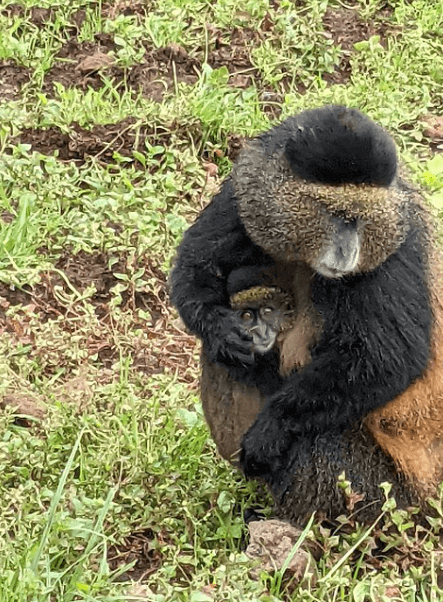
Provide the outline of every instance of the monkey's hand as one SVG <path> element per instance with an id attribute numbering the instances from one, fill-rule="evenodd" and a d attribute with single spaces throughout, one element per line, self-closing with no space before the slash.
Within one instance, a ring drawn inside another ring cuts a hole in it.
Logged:
<path id="1" fill-rule="evenodd" d="M 268 412 L 262 411 L 258 416 L 255 422 L 243 438 L 242 443 L 242 450 L 240 458 L 240 462 L 245 476 L 250 477 L 260 477 L 266 480 L 272 478 L 284 468 L 290 450 L 294 439 L 294 433 L 285 427 L 285 421 L 273 416 Z"/>
<path id="2" fill-rule="evenodd" d="M 251 336 L 245 330 L 241 322 L 239 321 L 237 313 L 228 308 L 220 308 L 213 320 L 210 329 L 203 335 L 203 339 L 205 350 L 211 361 L 223 363 L 227 365 L 250 365 L 254 363 L 253 340 Z"/>

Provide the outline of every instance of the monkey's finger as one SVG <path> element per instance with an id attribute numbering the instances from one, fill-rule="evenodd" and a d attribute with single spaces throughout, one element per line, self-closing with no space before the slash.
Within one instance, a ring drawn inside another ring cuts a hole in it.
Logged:
<path id="1" fill-rule="evenodd" d="M 254 364 L 255 360 L 254 354 L 250 355 L 238 354 L 237 359 L 244 365 L 249 366 L 253 364 Z"/>
<path id="2" fill-rule="evenodd" d="M 252 365 L 255 360 L 254 355 L 250 349 L 244 349 L 238 348 L 236 349 L 231 347 L 228 351 L 227 355 L 231 363 L 235 364 L 239 362 L 246 365 Z"/>
<path id="3" fill-rule="evenodd" d="M 243 353 L 248 353 L 248 354 L 252 353 L 253 343 L 252 337 L 245 339 L 241 338 L 234 334 L 230 334 L 226 339 L 226 342 L 229 348 L 238 352 Z"/>

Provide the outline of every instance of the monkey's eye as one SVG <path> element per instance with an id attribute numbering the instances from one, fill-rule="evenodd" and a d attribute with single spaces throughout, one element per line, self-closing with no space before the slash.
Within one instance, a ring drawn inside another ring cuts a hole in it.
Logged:
<path id="1" fill-rule="evenodd" d="M 272 307 L 264 307 L 262 310 L 262 315 L 267 316 L 268 316 L 272 314 L 274 310 Z"/>
<path id="2" fill-rule="evenodd" d="M 240 314 L 240 316 L 241 320 L 245 322 L 252 320 L 253 316 L 252 312 L 248 310 L 244 311 Z"/>

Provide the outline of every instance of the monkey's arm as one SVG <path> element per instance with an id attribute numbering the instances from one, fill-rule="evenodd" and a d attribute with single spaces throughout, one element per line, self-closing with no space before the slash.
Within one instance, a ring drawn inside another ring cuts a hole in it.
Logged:
<path id="1" fill-rule="evenodd" d="M 429 361 L 429 355 L 432 317 L 426 275 L 427 270 L 420 256 L 420 244 L 416 235 L 412 232 L 397 252 L 373 272 L 341 280 L 330 280 L 320 277 L 313 279 L 313 302 L 324 320 L 324 329 L 320 342 L 312 349 L 312 362 L 301 373 L 293 372 L 279 391 L 268 398 L 267 403 L 243 441 L 243 466 L 246 474 L 264 476 L 275 473 L 285 465 L 287 452 L 296 450 L 298 435 L 313 437 L 322 432 L 342 432 L 369 412 L 385 404 L 406 389 L 425 369 Z"/>
<path id="2" fill-rule="evenodd" d="M 221 190 L 186 233 L 178 251 L 176 261 L 170 276 L 171 294 L 172 303 L 176 306 L 186 326 L 203 340 L 207 354 L 212 361 L 222 361 L 226 363 L 251 363 L 253 358 L 251 337 L 245 333 L 237 316 L 229 307 L 229 296 L 227 288 L 228 275 L 235 268 L 245 265 L 265 265 L 273 262 L 260 248 L 251 242 L 238 216 L 231 182 L 227 179 Z"/>

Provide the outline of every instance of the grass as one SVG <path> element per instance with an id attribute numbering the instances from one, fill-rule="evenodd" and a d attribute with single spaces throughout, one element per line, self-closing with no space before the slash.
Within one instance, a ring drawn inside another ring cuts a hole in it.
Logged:
<path id="1" fill-rule="evenodd" d="M 391 130 L 414 179 L 423 185 L 437 211 L 443 211 L 443 167 L 437 141 L 424 133 L 429 115 L 440 116 L 443 106 L 443 9 L 440 0 L 357 0 L 348 3 L 311 0 L 304 2 L 256 0 L 117 2 L 111 4 L 82 0 L 63 5 L 56 0 L 21 0 L 20 10 L 4 1 L 0 5 L 0 60 L 23 68 L 28 80 L 7 97 L 0 85 L 0 392 L 4 400 L 0 420 L 0 600 L 4 602 L 133 601 L 178 602 L 242 601 L 433 601 L 441 598 L 443 550 L 439 538 L 440 521 L 429 521 L 428 531 L 416 530 L 388 496 L 381 520 L 372 528 L 348 524 L 339 532 L 313 522 L 304 537 L 318 540 L 324 552 L 316 567 L 316 580 L 295 585 L 280 571 L 251 579 L 251 562 L 245 555 L 244 508 L 263 503 L 263 492 L 244 480 L 217 455 L 207 430 L 197 396 L 198 350 L 191 337 L 180 331 L 166 297 L 165 278 L 181 236 L 230 170 L 230 139 L 251 135 L 302 109 L 333 102 L 359 107 Z M 48 130 L 66 135 L 72 151 L 106 124 L 114 124 L 116 134 L 100 141 L 101 152 L 80 152 L 74 160 L 63 159 L 60 152 L 36 152 L 23 137 L 30 128 L 43 139 Z M 75 67 L 102 38 L 112 42 L 101 50 L 113 57 L 116 70 L 78 75 Z M 337 17 L 334 31 L 325 27 L 325 13 L 349 14 L 349 3 L 368 34 L 354 40 Z M 143 78 L 165 79 L 163 98 L 155 100 L 133 83 L 134 72 L 151 61 L 152 69 Z M 185 62 L 161 60 L 161 48 L 178 44 Z M 54 78 L 54 66 L 71 65 L 72 88 Z M 57 54 L 75 34 L 80 54 L 61 59 Z M 234 29 L 238 35 L 225 63 L 216 67 L 217 51 L 229 45 Z M 218 177 L 207 176 L 206 162 L 217 164 Z M 251 77 L 246 84 L 236 85 L 238 75 Z M 35 9 L 50 9 L 42 22 Z M 385 548 L 386 555 L 374 555 L 374 548 Z M 133 143 L 121 145 L 129 131 Z"/>

